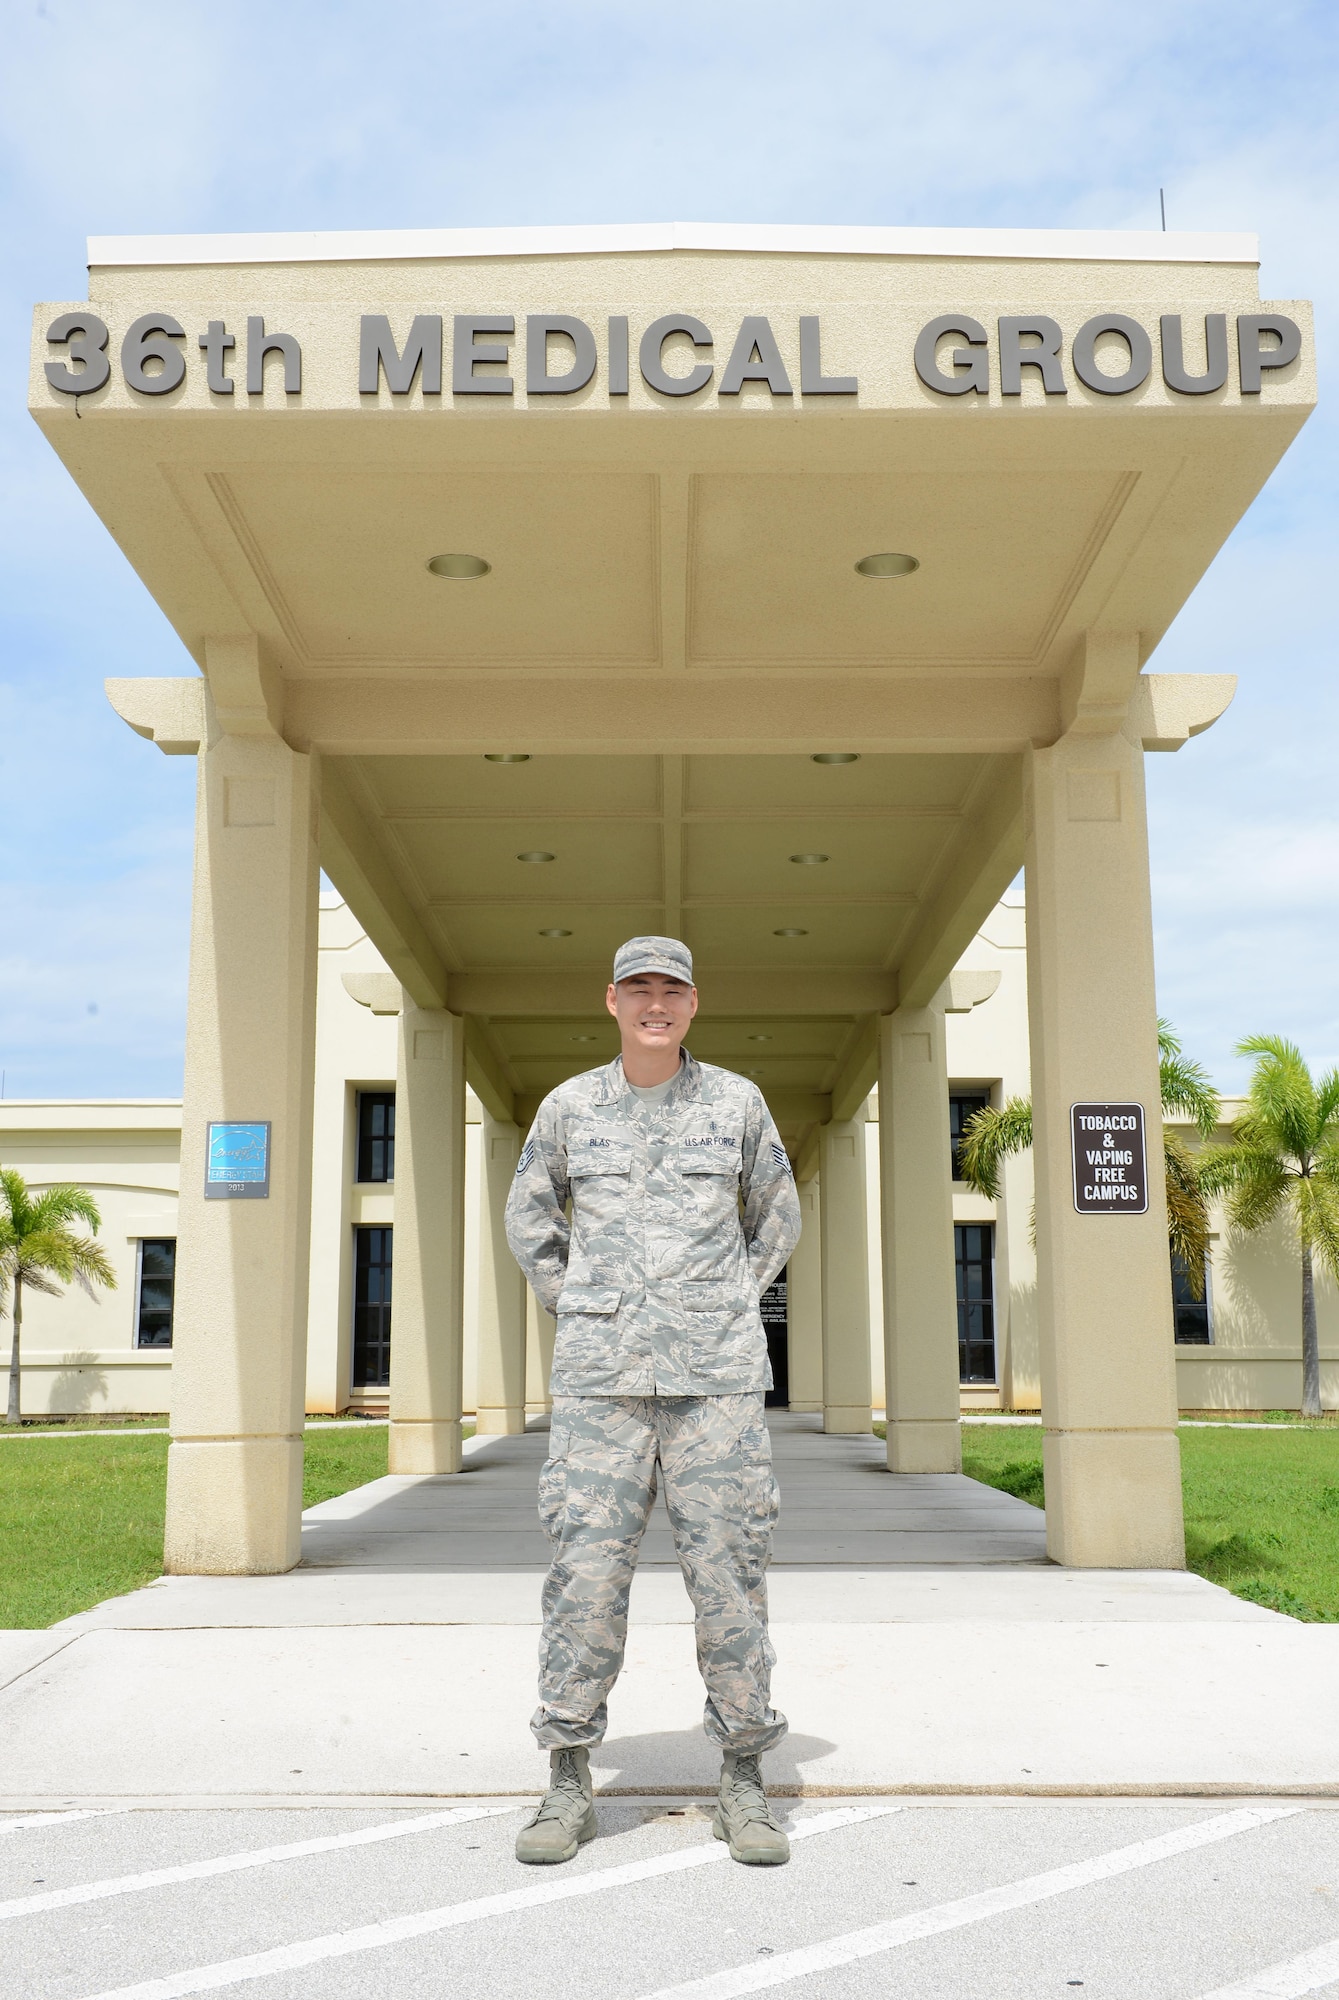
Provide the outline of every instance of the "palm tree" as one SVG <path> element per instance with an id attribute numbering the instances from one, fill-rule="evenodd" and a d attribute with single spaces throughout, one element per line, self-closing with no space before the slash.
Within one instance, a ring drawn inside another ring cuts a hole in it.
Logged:
<path id="1" fill-rule="evenodd" d="M 1277 1036 L 1255 1035 L 1238 1043 L 1238 1054 L 1256 1057 L 1245 1114 L 1233 1124 L 1231 1141 L 1202 1155 L 1201 1178 L 1210 1191 L 1226 1193 L 1228 1218 L 1239 1230 L 1255 1231 L 1286 1215 L 1300 1248 L 1302 1288 L 1302 1415 L 1316 1417 L 1321 1414 L 1319 1353 L 1314 1280 L 1315 1259 L 1339 1277 L 1339 1070 L 1333 1069 L 1315 1080 L 1296 1045 Z"/>
<path id="2" fill-rule="evenodd" d="M 1178 1133 L 1163 1127 L 1169 1243 L 1172 1255 L 1181 1263 L 1192 1297 L 1202 1298 L 1209 1237 L 1207 1200 L 1198 1158 Z M 1031 1099 L 1014 1097 L 998 1108 L 986 1106 L 967 1123 L 959 1152 L 962 1178 L 978 1192 L 994 1199 L 998 1195 L 1000 1169 L 1005 1158 L 1029 1148 L 1033 1139 Z M 1169 1022 L 1158 1020 L 1160 1098 L 1164 1113 L 1182 1112 L 1191 1118 L 1203 1139 L 1210 1139 L 1219 1118 L 1220 1102 L 1202 1066 L 1186 1057 Z"/>
<path id="3" fill-rule="evenodd" d="M 14 1169 L 0 1169 L 0 1311 L 6 1294 L 10 1299 L 12 1334 L 6 1423 L 20 1422 L 20 1350 L 23 1287 L 60 1297 L 62 1284 L 77 1282 L 92 1297 L 94 1284 L 114 1288 L 117 1280 L 104 1248 L 89 1236 L 78 1234 L 68 1226 L 77 1218 L 97 1232 L 101 1216 L 90 1193 L 74 1185 L 58 1185 L 36 1195 Z"/>

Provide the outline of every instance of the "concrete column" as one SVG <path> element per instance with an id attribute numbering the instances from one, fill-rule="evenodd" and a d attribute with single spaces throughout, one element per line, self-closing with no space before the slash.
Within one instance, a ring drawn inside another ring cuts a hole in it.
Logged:
<path id="1" fill-rule="evenodd" d="M 1181 1567 L 1184 1557 L 1176 1393 L 1164 1192 L 1142 748 L 1122 733 L 1075 735 L 1025 755 L 1028 984 L 1034 1116 L 1039 1322 L 1048 1542 L 1052 1559 L 1070 1566 Z M 1148 1140 L 1148 1213 L 1084 1215 L 1075 1210 L 1069 1124 L 1073 1103 L 1139 1100 L 1144 1108 Z"/>
<path id="2" fill-rule="evenodd" d="M 168 1463 L 165 1568 L 174 1574 L 265 1574 L 291 1569 L 299 1557 L 308 1276 L 317 932 L 317 762 L 273 736 L 219 736 L 200 751 L 187 1019 L 172 1393 L 173 1437 Z M 270 1122 L 269 1191 L 267 1198 L 205 1199 L 207 1126 L 225 1120 Z"/>
<path id="3" fill-rule="evenodd" d="M 525 1426 L 526 1374 L 526 1282 L 507 1244 L 504 1223 L 505 1206 L 519 1157 L 520 1135 L 514 1123 L 494 1120 L 485 1110 L 482 1129 L 480 1200 L 477 1386 L 477 1431 L 481 1433 L 523 1433 Z"/>
<path id="4" fill-rule="evenodd" d="M 401 1012 L 397 1084 L 395 1212 L 391 1360 L 389 1464 L 392 1473 L 448 1473 L 460 1471 L 463 1334 L 465 1083 L 463 1020 L 445 1011 L 419 1009 L 406 991 Z"/>
<path id="5" fill-rule="evenodd" d="M 820 1169 L 823 1189 L 820 1211 L 824 1430 L 828 1432 L 869 1432 L 872 1423 L 865 1137 L 863 1108 L 857 1118 L 826 1124 L 821 1131 Z"/>
<path id="6" fill-rule="evenodd" d="M 961 1469 L 959 1373 L 944 1008 L 940 994 L 929 1007 L 902 1009 L 881 1019 L 879 1045 L 879 1121 L 885 1375 L 887 1402 L 887 1457 L 890 1470 L 906 1473 L 953 1473 Z"/>
<path id="7" fill-rule="evenodd" d="M 788 1337 L 789 1407 L 796 1412 L 820 1412 L 823 1408 L 823 1321 L 820 1181 L 816 1175 L 798 1187 L 802 1218 L 802 1234 L 788 1262 Z"/>

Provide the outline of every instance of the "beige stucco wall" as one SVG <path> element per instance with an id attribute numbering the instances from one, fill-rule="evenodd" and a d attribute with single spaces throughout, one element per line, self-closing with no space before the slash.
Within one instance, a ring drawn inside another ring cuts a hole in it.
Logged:
<path id="1" fill-rule="evenodd" d="M 142 1237 L 175 1235 L 181 1108 L 175 1101 L 9 1101 L 0 1101 L 0 1158 L 38 1187 L 63 1179 L 89 1187 L 100 1204 L 103 1240 L 117 1273 L 118 1289 L 90 1300 L 75 1287 L 57 1299 L 28 1294 L 24 1322 L 23 1412 L 166 1412 L 170 1406 L 170 1353 L 134 1348 L 137 1242 Z M 352 1312 L 352 1227 L 394 1222 L 394 1189 L 354 1183 L 356 1091 L 395 1086 L 397 1018 L 373 1013 L 350 996 L 343 975 L 386 970 L 341 898 L 327 894 L 321 908 L 307 1389 L 309 1410 L 329 1411 L 348 1407 Z M 1179 1401 L 1185 1409 L 1290 1408 L 1300 1401 L 1300 1278 L 1297 1257 L 1282 1224 L 1249 1239 L 1237 1235 L 1218 1211 L 1211 1257 L 1212 1347 L 1176 1349 Z M 987 1000 L 946 1018 L 950 1087 L 985 1087 L 995 1102 L 1029 1092 L 1024 917 L 1021 894 L 1011 892 L 996 908 L 961 962 L 963 970 L 998 972 L 999 984 Z M 955 1221 L 995 1221 L 998 1389 L 964 1390 L 963 1407 L 1037 1408 L 1039 1400 L 1034 1256 L 1030 1240 L 1032 1165 L 1027 1155 L 1011 1163 L 997 1204 L 955 1186 Z M 464 1408 L 474 1411 L 477 1375 L 481 1109 L 471 1091 L 467 1100 Z M 884 1400 L 877 1091 L 866 1128 L 872 1395 L 877 1408 Z M 1318 1284 L 1323 1400 L 1339 1407 L 1339 1288 L 1322 1272 Z M 542 1409 L 545 1395 L 543 1350 L 533 1309 L 526 1403 Z"/>
<path id="2" fill-rule="evenodd" d="M 166 1350 L 135 1350 L 137 1243 L 144 1237 L 175 1237 L 181 1117 L 179 1101 L 0 1101 L 0 1163 L 18 1170 L 34 1189 L 71 1181 L 91 1191 L 103 1217 L 99 1236 L 116 1272 L 117 1288 L 88 1297 L 76 1286 L 57 1299 L 25 1290 L 22 1344 L 24 1413 L 96 1411 L 165 1412 L 169 1407 L 171 1356 Z M 7 1309 L 0 1331 L 7 1366 L 11 1329 Z"/>
<path id="3" fill-rule="evenodd" d="M 1210 1256 L 1211 1348 L 1177 1346 L 1178 1401 L 1183 1409 L 1297 1409 L 1301 1395 L 1301 1281 L 1299 1253 L 1284 1219 L 1251 1236 L 1234 1231 L 1220 1204 L 1215 1206 Z M 1339 1288 L 1328 1274 L 1317 1268 L 1316 1283 L 1322 1402 L 1325 1408 L 1339 1408 Z M 1226 1124 L 1245 1107 L 1239 1100 L 1224 1101 Z"/>

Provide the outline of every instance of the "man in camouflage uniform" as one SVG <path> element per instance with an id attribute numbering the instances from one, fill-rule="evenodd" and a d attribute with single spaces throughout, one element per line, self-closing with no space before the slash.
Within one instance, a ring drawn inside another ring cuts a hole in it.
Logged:
<path id="1" fill-rule="evenodd" d="M 788 1859 L 788 1843 L 765 1798 L 758 1758 L 783 1738 L 787 1722 L 771 1707 L 765 1576 L 778 1502 L 762 1403 L 771 1377 L 758 1301 L 799 1240 L 800 1211 L 788 1159 L 759 1089 L 733 1072 L 699 1063 L 679 1046 L 697 1007 L 690 952 L 679 940 L 641 936 L 619 948 L 606 1004 L 621 1026 L 622 1056 L 562 1085 L 544 1100 L 521 1155 L 507 1207 L 507 1238 L 539 1301 L 557 1316 L 550 1451 L 540 1479 L 540 1514 L 554 1551 L 544 1589 L 537 1741 L 551 1752 L 551 1790 L 516 1844 L 521 1861 L 563 1862 L 595 1833 L 588 1751 L 604 1738 L 607 1697 L 623 1664 L 631 1577 L 660 1477 L 681 1569 L 694 1604 L 698 1663 L 707 1689 L 705 1730 L 725 1753 L 715 1830 L 737 1860 L 768 1865 Z"/>

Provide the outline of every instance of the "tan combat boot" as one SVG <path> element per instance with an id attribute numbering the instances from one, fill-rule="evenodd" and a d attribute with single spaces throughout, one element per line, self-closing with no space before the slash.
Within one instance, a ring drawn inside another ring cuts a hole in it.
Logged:
<path id="1" fill-rule="evenodd" d="M 740 1863 L 766 1866 L 783 1864 L 791 1858 L 788 1838 L 770 1808 L 761 1776 L 758 1754 L 735 1753 L 725 1750 L 719 1800 L 713 1824 L 715 1838 L 728 1841 L 730 1856 Z"/>
<path id="2" fill-rule="evenodd" d="M 574 1857 L 579 1845 L 596 1837 L 597 1828 L 589 1766 L 589 1750 L 584 1747 L 571 1747 L 552 1750 L 550 1787 L 534 1819 L 517 1835 L 516 1858 L 522 1863 L 543 1864 L 562 1863 Z"/>

